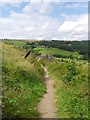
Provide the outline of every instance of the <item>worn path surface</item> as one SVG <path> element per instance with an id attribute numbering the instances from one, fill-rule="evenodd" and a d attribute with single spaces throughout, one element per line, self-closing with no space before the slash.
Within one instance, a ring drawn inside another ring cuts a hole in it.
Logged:
<path id="1" fill-rule="evenodd" d="M 57 118 L 57 114 L 56 116 L 57 110 L 55 106 L 54 91 L 53 84 L 53 80 L 50 80 L 49 78 L 47 69 L 44 67 L 44 78 L 47 89 L 46 94 L 45 93 L 41 101 L 38 105 L 37 107 L 40 113 L 40 118 Z"/>

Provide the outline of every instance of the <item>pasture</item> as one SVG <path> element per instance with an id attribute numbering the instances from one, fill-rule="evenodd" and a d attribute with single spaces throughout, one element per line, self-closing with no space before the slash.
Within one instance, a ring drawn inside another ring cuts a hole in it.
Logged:
<path id="1" fill-rule="evenodd" d="M 37 51 L 42 54 L 49 54 L 54 56 L 55 57 L 68 58 L 73 55 L 74 52 L 72 52 L 60 49 L 56 48 L 34 48 L 35 51 Z M 78 56 L 82 58 L 82 55 L 80 55 Z"/>

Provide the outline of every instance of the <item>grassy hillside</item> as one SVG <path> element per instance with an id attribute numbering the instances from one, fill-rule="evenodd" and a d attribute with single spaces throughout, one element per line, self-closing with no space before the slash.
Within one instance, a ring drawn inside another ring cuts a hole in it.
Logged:
<path id="1" fill-rule="evenodd" d="M 54 81 L 55 94 L 57 103 L 58 113 L 59 118 L 88 118 L 88 72 L 87 61 L 76 60 L 75 57 L 77 58 L 77 51 L 74 56 L 74 52 L 67 51 L 56 48 L 34 48 L 34 52 L 31 56 L 30 56 L 25 60 L 23 57 L 25 53 L 25 51 L 15 47 L 19 45 L 23 46 L 22 40 L 20 44 L 19 42 L 21 41 L 16 41 L 16 43 L 8 45 L 8 43 L 3 45 L 2 53 L 3 55 L 2 62 L 3 60 L 2 66 L 2 70 L 3 70 L 2 74 L 2 78 L 3 82 L 2 81 L 3 89 L 3 96 L 2 101 L 3 107 L 2 105 L 3 111 L 3 118 L 6 117 L 6 118 L 9 116 L 17 118 L 24 118 L 39 117 L 39 114 L 36 107 L 38 103 L 41 99 L 46 90 L 45 86 L 43 82 L 43 74 L 44 76 L 43 70 L 41 66 L 41 63 L 47 67 L 50 76 Z M 55 58 L 55 61 L 50 61 L 46 59 L 43 60 L 38 62 L 35 58 L 35 57 L 34 53 L 37 53 L 39 53 L 38 52 L 42 54 L 50 54 L 57 58 Z M 71 56 L 74 58 L 69 61 L 67 58 Z M 79 55 L 80 58 L 83 55 Z M 64 57 L 63 61 L 62 57 Z"/>
<path id="2" fill-rule="evenodd" d="M 24 53 L 25 54 L 23 50 L 17 49 L 15 47 L 4 44 L 3 43 L 2 52 L 2 56 L 3 54 L 2 61 L 2 95 L 3 93 L 2 101 L 3 107 L 2 105 L 2 110 L 3 118 L 11 117 L 20 118 L 38 117 L 39 115 L 39 114 L 36 108 L 37 104 L 40 100 L 42 96 L 45 92 L 45 86 L 43 82 L 43 70 L 41 66 L 41 64 L 31 57 L 29 57 L 26 61 L 23 57 Z"/>
<path id="3" fill-rule="evenodd" d="M 30 47 L 32 47 L 32 45 L 37 46 L 38 44 L 39 43 L 35 41 L 21 40 L 4 40 L 2 41 L 6 44 L 15 46 L 15 47 L 27 49 Z"/>
<path id="4" fill-rule="evenodd" d="M 50 76 L 54 81 L 55 94 L 57 103 L 58 113 L 59 118 L 88 118 L 88 69 L 87 64 L 82 64 L 78 62 L 71 61 L 70 63 L 64 62 L 59 63 L 54 61 L 52 62 L 45 60 L 44 63 L 47 66 L 49 73 Z"/>
<path id="5" fill-rule="evenodd" d="M 26 46 L 26 41 L 16 40 L 4 40 L 3 42 L 7 44 L 16 46 L 21 47 Z"/>
<path id="6" fill-rule="evenodd" d="M 34 48 L 35 51 L 39 51 L 39 53 L 44 54 L 49 54 L 54 56 L 55 57 L 66 57 L 67 58 L 73 55 L 73 52 L 67 51 L 61 49 L 55 48 Z M 82 57 L 82 55 L 78 55 L 81 57 Z"/>

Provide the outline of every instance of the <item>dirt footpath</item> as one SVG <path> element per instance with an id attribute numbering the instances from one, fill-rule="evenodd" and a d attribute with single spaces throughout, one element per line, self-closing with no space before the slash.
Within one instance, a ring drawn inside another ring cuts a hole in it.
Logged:
<path id="1" fill-rule="evenodd" d="M 57 114 L 56 116 L 57 110 L 55 104 L 54 93 L 53 82 L 54 81 L 49 79 L 49 78 L 47 69 L 44 67 L 44 79 L 46 86 L 47 90 L 46 95 L 45 93 L 41 101 L 38 105 L 38 107 L 37 107 L 40 113 L 40 118 L 57 118 Z"/>

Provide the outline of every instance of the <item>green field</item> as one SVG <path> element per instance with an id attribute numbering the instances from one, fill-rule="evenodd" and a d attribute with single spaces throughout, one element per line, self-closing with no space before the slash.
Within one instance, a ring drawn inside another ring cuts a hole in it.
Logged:
<path id="1" fill-rule="evenodd" d="M 55 57 L 66 57 L 66 58 L 73 55 L 74 52 L 66 51 L 61 49 L 55 48 L 34 48 L 35 51 L 39 51 L 39 53 L 44 54 L 49 54 L 54 56 Z M 82 57 L 82 55 L 79 56 Z"/>

